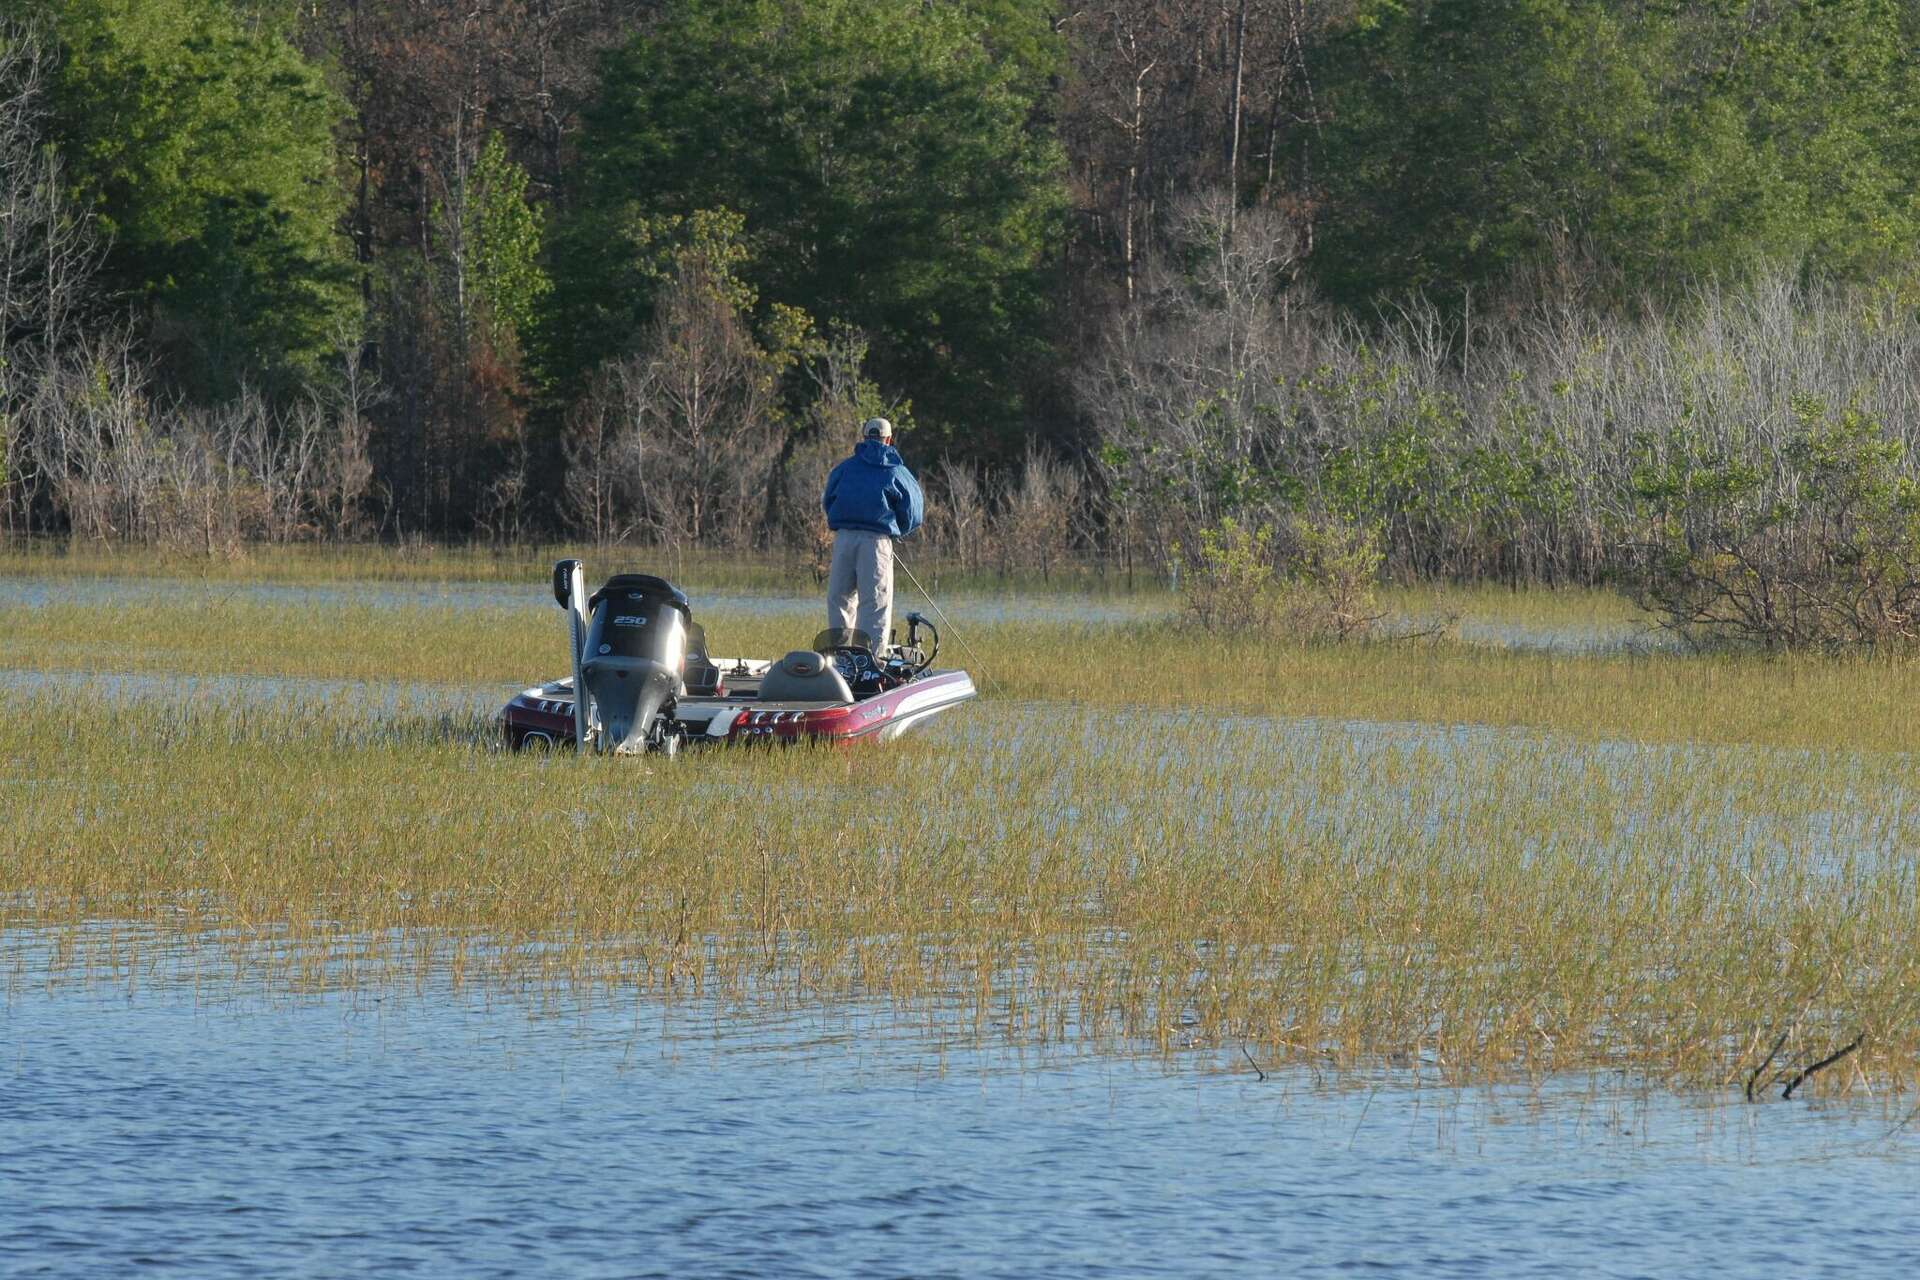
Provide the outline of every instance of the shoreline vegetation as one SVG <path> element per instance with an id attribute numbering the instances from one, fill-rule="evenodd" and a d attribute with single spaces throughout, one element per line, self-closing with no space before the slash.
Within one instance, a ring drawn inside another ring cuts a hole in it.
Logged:
<path id="1" fill-rule="evenodd" d="M 489 722 L 492 693 L 558 673 L 561 624 L 544 595 L 549 553 L 259 552 L 259 578 L 344 589 L 418 583 L 423 603 L 249 596 L 245 560 L 168 582 L 171 561 L 82 550 L 71 560 L 34 550 L 0 559 L 0 586 L 46 587 L 37 604 L 5 603 L 0 669 L 81 674 L 53 689 L 0 683 L 0 757 L 9 761 L 0 844 L 0 966 L 52 941 L 61 974 L 137 987 L 189 954 L 211 982 L 246 977 L 287 992 L 414 983 L 796 1006 L 873 998 L 966 1035 L 1121 1053 L 1244 1050 L 1263 1067 L 1305 1063 L 1343 1073 L 1387 1064 L 1455 1084 L 1613 1071 L 1707 1097 L 1906 1097 L 1920 1081 L 1920 819 L 1913 779 L 1915 664 L 1895 658 L 1521 651 L 1456 640 L 1277 641 L 1183 626 L 1173 595 L 1144 595 L 1142 620 L 968 622 L 964 591 L 948 607 L 993 684 L 983 701 L 887 751 L 747 750 L 652 762 L 506 754 Z M 1394 606 L 1562 626 L 1627 624 L 1632 610 L 1610 595 L 1417 588 Z M 796 612 L 717 609 L 702 617 L 718 644 L 770 651 L 803 643 L 812 619 Z M 681 566 L 694 598 L 774 570 L 718 561 Z M 131 583 L 127 607 L 58 595 L 94 571 Z M 208 677 L 204 685 L 130 693 L 87 671 Z M 462 604 L 458 583 L 525 583 L 527 605 Z M 302 678 L 368 680 L 361 694 L 301 692 Z M 599 552 L 594 569 L 659 566 L 642 553 Z M 220 684 L 245 675 L 287 679 L 266 693 Z M 1021 585 L 995 601 L 1060 603 Z M 420 681 L 423 704 L 380 690 Z"/>
<path id="2" fill-rule="evenodd" d="M 1245 538 L 1278 574 L 1375 566 L 1395 581 L 1630 586 L 1690 637 L 1791 648 L 1920 647 L 1920 234 L 1912 56 L 1920 4 L 1678 8 L 1629 20 L 1591 0 L 1529 0 L 1470 11 L 1444 3 L 1211 6 L 1175 20 L 1146 0 L 1066 14 L 1049 0 L 770 0 L 486 8 L 212 0 L 26 0 L 0 24 L 0 531 L 226 557 L 256 542 L 627 540 L 727 556 L 770 547 L 816 565 L 827 535 L 814 498 L 864 417 L 886 413 L 930 498 L 926 546 L 968 574 L 1053 579 L 1091 561 L 1155 582 Z"/>

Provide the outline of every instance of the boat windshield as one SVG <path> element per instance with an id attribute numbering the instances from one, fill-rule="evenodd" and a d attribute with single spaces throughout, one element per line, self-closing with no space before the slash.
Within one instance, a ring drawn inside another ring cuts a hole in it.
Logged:
<path id="1" fill-rule="evenodd" d="M 812 645 L 813 651 L 823 654 L 829 654 L 844 649 L 860 649 L 872 654 L 872 644 L 870 636 L 862 630 L 851 628 L 829 628 L 818 633 Z"/>

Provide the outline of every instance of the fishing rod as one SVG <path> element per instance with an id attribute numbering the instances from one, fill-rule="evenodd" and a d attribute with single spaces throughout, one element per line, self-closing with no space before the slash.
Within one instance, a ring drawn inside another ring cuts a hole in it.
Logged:
<path id="1" fill-rule="evenodd" d="M 981 674 L 982 685 L 990 682 L 984 665 L 963 635 L 956 630 L 938 604 L 899 554 L 897 542 L 894 548 L 894 561 L 905 573 L 939 619 L 941 624 L 960 644 Z"/>

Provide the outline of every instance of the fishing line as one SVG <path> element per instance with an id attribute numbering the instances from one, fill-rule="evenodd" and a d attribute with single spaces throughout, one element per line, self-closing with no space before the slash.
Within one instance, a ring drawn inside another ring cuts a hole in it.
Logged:
<path id="1" fill-rule="evenodd" d="M 981 673 L 983 686 L 990 682 L 985 666 L 962 634 L 955 629 L 938 604 L 899 554 L 897 544 L 894 549 L 894 561 L 906 574 L 940 620 L 941 625 L 948 630 L 942 634 L 952 634 Z"/>

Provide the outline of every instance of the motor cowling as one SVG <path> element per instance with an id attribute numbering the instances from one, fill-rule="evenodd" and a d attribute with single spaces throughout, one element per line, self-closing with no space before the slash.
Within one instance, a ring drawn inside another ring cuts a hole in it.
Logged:
<path id="1" fill-rule="evenodd" d="M 587 602 L 589 621 L 581 656 L 580 679 L 597 715 L 599 749 L 624 753 L 672 748 L 672 705 L 683 689 L 684 664 L 691 611 L 686 595 L 666 580 L 650 575 L 622 574 L 610 578 Z"/>

